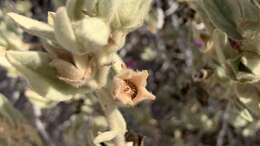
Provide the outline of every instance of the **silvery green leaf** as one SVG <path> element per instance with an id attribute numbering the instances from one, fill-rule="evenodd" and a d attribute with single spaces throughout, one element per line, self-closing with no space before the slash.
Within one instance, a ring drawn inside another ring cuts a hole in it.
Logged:
<path id="1" fill-rule="evenodd" d="M 244 53 L 244 55 L 241 59 L 242 63 L 249 69 L 250 69 L 250 70 L 256 77 L 260 78 L 260 57 L 258 55 L 251 53 Z"/>
<path id="2" fill-rule="evenodd" d="M 214 42 L 215 52 L 216 50 L 216 56 L 219 63 L 223 66 L 224 66 L 227 59 L 225 53 L 224 53 L 226 45 L 227 37 L 227 35 L 220 30 L 216 29 L 213 32 L 213 36 L 212 38 Z"/>
<path id="3" fill-rule="evenodd" d="M 27 32 L 42 38 L 53 40 L 55 40 L 54 33 L 54 29 L 49 25 L 39 21 L 31 19 L 21 15 L 11 12 L 12 13 L 8 13 L 8 17 L 9 16 L 19 25 Z"/>
<path id="4" fill-rule="evenodd" d="M 11 105 L 6 98 L 6 97 L 1 94 L 0 95 L 0 118 L 3 119 L 3 118 L 9 122 L 11 123 L 9 124 L 15 125 L 15 121 L 20 120 L 24 120 L 22 116 L 23 115 L 18 114 L 17 110 L 16 112 L 15 110 Z"/>
<path id="5" fill-rule="evenodd" d="M 72 21 L 76 21 L 81 19 L 85 17 L 84 16 L 83 10 L 87 12 L 88 13 L 93 14 L 93 12 L 92 12 L 94 9 L 97 2 L 97 0 L 68 0 L 66 4 L 66 8 L 68 15 L 71 20 Z M 88 9 L 85 9 L 86 8 Z"/>
<path id="6" fill-rule="evenodd" d="M 248 111 L 252 114 L 252 116 L 256 118 L 260 118 L 260 93 L 258 89 L 251 84 L 238 84 L 236 87 L 237 96 L 239 100 Z"/>
<path id="7" fill-rule="evenodd" d="M 242 48 L 243 50 L 257 54 L 260 54 L 260 35 L 256 33 L 256 35 L 252 35 L 246 36 L 242 43 L 243 43 L 243 48 Z"/>
<path id="8" fill-rule="evenodd" d="M 243 53 L 243 56 L 239 55 L 235 58 L 228 60 L 228 63 L 232 69 L 235 75 L 235 80 L 236 80 L 242 83 L 251 83 L 256 82 L 260 80 L 260 76 L 259 71 L 260 69 L 258 61 L 259 61 L 259 57 L 256 55 L 252 53 Z"/>
<path id="9" fill-rule="evenodd" d="M 260 15 L 260 9 L 258 9 L 255 5 L 251 3 L 247 0 L 239 0 L 235 1 L 231 1 L 234 3 L 232 3 L 233 5 L 231 6 L 238 5 L 239 7 L 234 9 L 234 12 L 239 14 L 241 16 L 234 17 L 233 19 L 237 21 L 237 24 L 239 31 L 245 33 L 249 30 L 254 31 L 260 28 L 260 21 L 259 23 Z M 236 10 L 238 11 L 235 11 Z"/>
<path id="10" fill-rule="evenodd" d="M 233 125 L 238 128 L 238 127 L 242 127 L 247 125 L 249 122 L 253 122 L 254 119 L 251 114 L 242 104 L 235 96 L 232 100 L 232 104 L 233 103 L 230 109 L 230 113 L 233 113 L 231 114 L 230 115 L 229 120 L 232 124 Z"/>
<path id="11" fill-rule="evenodd" d="M 47 98 L 44 97 L 33 91 L 29 89 L 27 89 L 25 93 L 26 96 L 29 101 L 35 106 L 41 109 L 48 108 L 50 108 L 56 105 L 59 102 L 56 102 Z"/>
<path id="12" fill-rule="evenodd" d="M 118 134 L 118 131 L 114 131 L 116 130 L 112 131 L 108 131 L 101 133 L 97 136 L 95 137 L 94 142 L 96 145 L 100 144 L 101 143 L 113 140 Z"/>
<path id="13" fill-rule="evenodd" d="M 8 48 L 6 49 L 11 50 L 28 50 L 30 46 L 30 45 L 24 42 L 23 41 L 21 37 L 22 36 L 19 36 L 16 34 L 12 32 L 8 32 L 7 34 L 6 32 L 6 41 L 8 44 Z"/>
<path id="14" fill-rule="evenodd" d="M 203 3 L 199 0 L 194 3 L 194 4 L 196 11 L 197 12 L 204 23 L 205 24 L 206 24 L 208 30 L 211 32 L 215 29 L 215 26 L 213 24 L 208 18 L 206 10 L 204 8 Z"/>
<path id="15" fill-rule="evenodd" d="M 95 16 L 97 13 L 97 8 L 98 0 L 88 0 L 86 1 L 86 5 L 85 8 L 87 9 L 85 9 L 88 15 L 93 16 Z"/>
<path id="16" fill-rule="evenodd" d="M 260 0 L 249 0 L 258 7 L 259 10 L 260 8 Z"/>
<path id="17" fill-rule="evenodd" d="M 76 37 L 73 30 L 71 22 L 67 14 L 65 7 L 61 7 L 57 10 L 54 22 L 55 36 L 59 44 L 64 48 L 71 52 L 75 52 L 79 53 L 78 51 L 79 47 L 77 43 Z"/>
<path id="18" fill-rule="evenodd" d="M 234 12 L 232 12 L 232 10 L 231 6 L 229 2 L 225 0 L 201 0 L 202 4 L 203 2 L 203 7 L 205 10 L 209 18 L 216 27 L 217 27 L 228 34 L 228 35 L 234 39 L 241 40 L 242 38 L 241 34 L 240 33 L 237 28 L 236 24 L 233 18 L 234 14 Z"/>
<path id="19" fill-rule="evenodd" d="M 52 26 L 54 25 L 54 21 L 56 13 L 54 12 L 48 11 L 48 24 Z"/>
<path id="20" fill-rule="evenodd" d="M 15 68 L 9 63 L 5 56 L 5 50 L 1 50 L 0 52 L 0 65 L 5 68 L 8 72 L 8 76 L 9 75 L 13 77 L 17 76 L 17 72 Z M 1 49 L 1 46 L 0 48 Z"/>
<path id="21" fill-rule="evenodd" d="M 68 15 L 71 20 L 72 21 L 76 21 L 81 19 L 84 18 L 84 12 L 83 14 L 82 9 L 83 11 L 86 5 L 86 2 L 90 0 L 68 0 L 66 4 L 66 8 L 67 12 Z"/>
<path id="22" fill-rule="evenodd" d="M 228 43 L 228 37 L 225 33 L 218 29 L 216 29 L 212 32 L 213 34 L 212 39 L 214 43 L 214 47 L 215 55 L 213 56 L 220 67 L 217 70 L 219 77 L 224 78 L 228 77 L 232 79 L 235 79 L 235 72 L 233 68 L 233 63 L 232 59 L 230 62 L 230 58 L 235 58 L 237 54 L 232 50 L 234 49 L 230 49 L 230 47 Z"/>
<path id="23" fill-rule="evenodd" d="M 242 58 L 239 54 L 237 57 L 230 59 L 227 61 L 228 67 L 229 68 L 231 69 L 231 72 L 233 76 L 230 76 L 233 80 L 238 81 L 242 83 L 254 82 L 258 80 L 256 78 L 255 76 L 250 69 L 251 68 L 248 68 L 241 60 Z"/>
<path id="24" fill-rule="evenodd" d="M 224 53 L 222 54 L 226 57 L 225 58 L 229 59 L 230 58 L 234 58 L 239 54 L 237 50 L 231 47 L 229 39 L 227 34 L 224 32 L 218 29 L 215 29 L 213 33 L 213 37 L 214 45 L 215 45 L 219 48 L 215 48 L 217 52 L 217 49 L 219 49 Z"/>
<path id="25" fill-rule="evenodd" d="M 1 31 L 0 33 L 0 46 L 4 48 L 6 48 L 7 44 L 6 40 L 1 36 Z"/>
<path id="26" fill-rule="evenodd" d="M 27 80 L 31 89 L 36 92 L 40 95 L 48 99 L 55 101 L 64 101 L 69 100 L 78 93 L 82 93 L 80 89 L 77 89 L 57 79 L 56 73 L 55 69 L 49 66 L 48 64 L 50 63 L 50 59 L 46 53 L 36 52 L 22 51 L 24 52 L 16 51 L 8 51 L 7 54 L 7 58 L 8 60 Z M 87 90 L 83 91 L 86 92 Z"/>
<path id="27" fill-rule="evenodd" d="M 118 11 L 120 4 L 123 2 L 120 0 L 98 0 L 97 9 L 97 16 L 98 16 L 106 20 L 106 22 L 110 23 L 112 20 L 112 19 L 119 19 L 117 15 L 116 17 L 117 9 Z M 114 21 L 116 20 L 113 20 Z"/>

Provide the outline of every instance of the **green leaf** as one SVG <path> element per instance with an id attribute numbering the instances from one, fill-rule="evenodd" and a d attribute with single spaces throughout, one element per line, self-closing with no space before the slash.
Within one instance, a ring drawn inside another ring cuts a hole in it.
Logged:
<path id="1" fill-rule="evenodd" d="M 19 25 L 27 32 L 42 38 L 53 40 L 55 40 L 54 33 L 54 29 L 49 25 L 45 23 L 35 20 L 26 17 L 12 12 L 7 14 L 9 16 Z"/>
<path id="2" fill-rule="evenodd" d="M 225 76 L 227 76 L 232 79 L 235 79 L 235 73 L 233 67 L 233 63 L 228 63 L 230 62 L 230 58 L 234 58 L 237 55 L 232 48 L 231 50 L 230 47 L 228 43 L 228 38 L 227 34 L 222 31 L 218 29 L 215 29 L 212 34 L 213 34 L 212 37 L 214 44 L 214 51 L 216 52 L 214 56 L 221 67 L 222 68 L 218 68 L 218 74 L 221 78 Z"/>
<path id="3" fill-rule="evenodd" d="M 15 68 L 9 63 L 5 56 L 5 51 L 2 51 L 1 49 L 0 56 L 0 65 L 5 68 L 8 72 L 8 76 L 9 75 L 14 77 L 17 76 L 17 72 Z"/>
<path id="4" fill-rule="evenodd" d="M 260 0 L 252 0 L 250 1 L 258 7 L 259 10 L 260 8 Z"/>
<path id="5" fill-rule="evenodd" d="M 56 105 L 59 102 L 55 102 L 47 98 L 42 97 L 42 96 L 35 92 L 29 89 L 27 89 L 25 93 L 27 98 L 32 104 L 38 108 L 42 109 L 49 108 L 50 108 Z"/>
<path id="6" fill-rule="evenodd" d="M 48 24 L 52 26 L 54 25 L 54 21 L 56 13 L 54 12 L 48 11 Z"/>
<path id="7" fill-rule="evenodd" d="M 56 35 L 57 40 L 61 46 L 65 48 L 67 50 L 71 52 L 77 52 L 79 47 L 77 43 L 76 37 L 73 30 L 71 22 L 67 14 L 65 7 L 62 7 L 57 10 L 56 15 L 54 21 L 55 37 Z"/>
<path id="8" fill-rule="evenodd" d="M 83 92 L 87 92 L 87 90 L 85 89 L 78 89 L 71 86 L 62 81 L 58 80 L 56 76 L 56 72 L 55 69 L 49 66 L 50 59 L 47 55 L 46 53 L 27 51 L 22 52 L 16 51 L 8 51 L 7 54 L 7 58 L 10 63 L 26 78 L 29 83 L 31 89 L 36 92 L 40 95 L 48 99 L 55 101 L 64 101 L 69 100 L 75 96 L 77 94 L 79 94 Z"/>
<path id="9" fill-rule="evenodd" d="M 205 10 L 209 18 L 215 26 L 225 32 L 231 37 L 234 39 L 241 40 L 242 38 L 240 32 L 238 32 L 236 24 L 234 20 L 233 21 L 234 12 L 232 12 L 232 8 L 230 4 L 230 3 L 225 0 L 201 0 L 203 4 Z"/>
<path id="10" fill-rule="evenodd" d="M 121 1 L 122 0 L 99 0 L 97 6 L 97 15 L 105 20 L 106 20 L 106 22 L 110 23 L 112 20 L 113 19 L 119 19 L 118 16 L 115 16 L 120 5 Z M 113 20 L 114 21 L 116 20 Z"/>
<path id="11" fill-rule="evenodd" d="M 69 17 L 72 21 L 76 21 L 81 19 L 85 17 L 84 16 L 85 14 L 81 11 L 84 10 L 86 4 L 86 0 L 68 0 L 66 4 L 66 7 L 67 13 Z"/>
<path id="12" fill-rule="evenodd" d="M 253 117 L 258 118 L 260 118 L 260 93 L 258 89 L 251 84 L 238 84 L 236 87 L 237 97 L 238 95 L 239 102 L 241 102 L 246 109 L 251 113 Z"/>
<path id="13" fill-rule="evenodd" d="M 4 118 L 10 122 L 10 124 L 11 124 L 15 125 L 15 121 L 20 120 L 24 120 L 23 117 L 19 114 L 18 113 L 18 112 L 14 110 L 12 106 L 9 104 L 7 99 L 1 94 L 0 95 L 0 117 L 3 118 Z"/>
<path id="14" fill-rule="evenodd" d="M 241 60 L 246 67 L 249 68 L 252 73 L 258 77 L 260 77 L 260 58 L 257 54 L 249 53 L 244 53 L 244 55 Z"/>
<path id="15" fill-rule="evenodd" d="M 239 9 L 235 9 L 234 12 L 238 13 L 239 16 L 233 18 L 237 21 L 237 25 L 240 32 L 243 32 L 243 37 L 245 33 L 248 33 L 248 30 L 255 31 L 259 29 L 260 27 L 260 21 L 259 23 L 260 15 L 260 9 L 258 9 L 255 5 L 251 3 L 247 0 L 238 0 L 236 1 L 232 1 L 233 3 L 233 5 L 238 5 L 239 7 Z M 238 11 L 235 11 L 236 10 Z"/>
<path id="16" fill-rule="evenodd" d="M 233 123 L 231 124 L 233 125 L 237 128 L 245 126 L 250 122 L 253 122 L 254 120 L 254 119 L 250 113 L 243 105 L 241 106 L 242 103 L 235 97 L 233 97 L 231 102 L 233 103 L 230 108 L 229 112 L 230 112 L 229 122 Z"/>

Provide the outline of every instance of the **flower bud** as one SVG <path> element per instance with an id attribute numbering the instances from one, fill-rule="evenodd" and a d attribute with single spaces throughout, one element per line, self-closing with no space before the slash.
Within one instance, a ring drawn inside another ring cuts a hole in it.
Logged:
<path id="1" fill-rule="evenodd" d="M 106 19 L 109 19 L 114 30 L 123 30 L 128 32 L 133 30 L 139 27 L 143 24 L 144 18 L 147 14 L 149 10 L 151 2 L 151 0 L 111 0 L 106 2 L 101 0 L 99 3 L 98 7 L 99 12 L 98 12 L 103 18 L 105 14 Z M 110 8 L 111 13 L 106 13 L 108 10 L 105 8 Z"/>
<path id="2" fill-rule="evenodd" d="M 102 19 L 91 17 L 87 17 L 73 25 L 74 31 L 78 42 L 84 50 L 83 54 L 84 53 L 86 53 L 96 51 L 96 50 L 101 48 L 107 44 L 110 35 L 110 31 L 109 27 Z"/>

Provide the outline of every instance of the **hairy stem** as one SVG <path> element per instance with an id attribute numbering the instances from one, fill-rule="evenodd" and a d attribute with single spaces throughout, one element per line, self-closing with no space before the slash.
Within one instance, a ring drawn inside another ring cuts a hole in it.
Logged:
<path id="1" fill-rule="evenodd" d="M 113 138 L 114 144 L 116 146 L 126 146 L 125 138 L 125 134 L 127 130 L 126 123 L 124 119 L 117 106 L 110 95 L 109 92 L 106 91 L 106 89 L 102 89 L 97 92 L 98 98 L 103 110 L 110 128 L 110 131 L 113 131 L 117 133 L 114 139 Z"/>

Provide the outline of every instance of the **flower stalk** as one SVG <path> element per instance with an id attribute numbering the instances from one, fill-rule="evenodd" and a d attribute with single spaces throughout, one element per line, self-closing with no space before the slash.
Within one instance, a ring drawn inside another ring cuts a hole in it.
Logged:
<path id="1" fill-rule="evenodd" d="M 107 132 L 102 133 L 96 137 L 97 138 L 93 141 L 96 143 L 99 143 L 112 140 L 114 141 L 115 146 L 126 146 L 125 137 L 125 133 L 127 132 L 127 128 L 126 123 L 123 117 L 118 108 L 118 107 L 112 99 L 111 101 L 111 98 L 107 92 L 106 89 L 102 89 L 97 92 L 96 93 L 98 97 L 100 103 L 105 115 L 110 128 L 111 129 Z"/>

